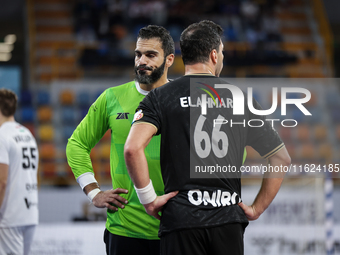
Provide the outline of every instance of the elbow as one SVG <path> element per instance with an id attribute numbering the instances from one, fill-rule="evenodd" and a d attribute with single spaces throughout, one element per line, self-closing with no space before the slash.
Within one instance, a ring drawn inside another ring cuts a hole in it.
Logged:
<path id="1" fill-rule="evenodd" d="M 137 152 L 138 151 L 137 148 L 129 143 L 126 143 L 124 146 L 124 157 L 126 162 L 130 161 Z"/>
<path id="2" fill-rule="evenodd" d="M 291 158 L 288 154 L 284 159 L 284 164 L 288 166 L 291 164 Z"/>
<path id="3" fill-rule="evenodd" d="M 291 158 L 287 150 L 284 147 L 284 149 L 283 153 L 282 153 L 280 158 L 281 162 L 282 165 L 289 166 L 291 163 Z"/>
<path id="4" fill-rule="evenodd" d="M 66 156 L 68 156 L 68 154 L 69 156 L 71 149 L 72 151 L 70 142 L 68 139 L 68 144 L 67 142 L 65 153 L 66 151 Z"/>
<path id="5" fill-rule="evenodd" d="M 291 159 L 289 155 L 282 157 L 278 160 L 280 161 L 277 161 L 278 165 L 285 166 L 289 166 L 291 163 Z"/>
<path id="6" fill-rule="evenodd" d="M 0 192 L 5 190 L 7 186 L 7 180 L 0 180 Z"/>
<path id="7" fill-rule="evenodd" d="M 269 158 L 269 164 L 274 165 L 289 166 L 291 163 L 291 157 L 289 155 L 288 150 L 287 152 L 286 148 L 284 148 L 281 150 L 276 154 Z"/>

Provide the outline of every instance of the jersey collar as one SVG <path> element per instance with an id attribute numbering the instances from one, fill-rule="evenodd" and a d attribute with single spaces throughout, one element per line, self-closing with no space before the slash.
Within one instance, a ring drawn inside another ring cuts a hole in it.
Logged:
<path id="1" fill-rule="evenodd" d="M 21 125 L 15 121 L 8 121 L 4 122 L 1 126 L 1 127 L 7 125 L 14 125 L 18 124 Z"/>
<path id="2" fill-rule="evenodd" d="M 146 95 L 150 92 L 142 89 L 141 88 L 139 82 L 135 81 L 135 85 L 138 92 L 141 94 L 146 96 Z"/>
<path id="3" fill-rule="evenodd" d="M 195 76 L 193 75 L 202 76 L 215 76 L 213 74 L 209 73 L 193 73 L 191 74 L 186 74 L 183 76 Z"/>

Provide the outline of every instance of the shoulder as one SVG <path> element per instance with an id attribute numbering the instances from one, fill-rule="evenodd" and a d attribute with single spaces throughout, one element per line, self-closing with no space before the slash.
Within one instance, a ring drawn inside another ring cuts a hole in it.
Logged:
<path id="1" fill-rule="evenodd" d="M 111 87 L 108 88 L 103 91 L 98 98 L 104 97 L 105 98 L 107 94 L 114 93 L 114 94 L 126 92 L 127 90 L 136 89 L 135 86 L 135 81 L 132 81 L 119 85 Z"/>
<path id="2" fill-rule="evenodd" d="M 113 98 L 117 97 L 121 97 L 125 95 L 131 95 L 131 93 L 135 93 L 137 91 L 135 83 L 135 81 L 130 81 L 130 82 L 112 87 L 109 88 L 104 91 L 102 95 L 105 98 L 110 98 L 110 100 Z"/>
<path id="3" fill-rule="evenodd" d="M 6 137 L 7 137 L 5 134 L 4 129 L 3 131 L 0 127 L 0 141 L 2 142 L 6 141 Z"/>
<path id="4" fill-rule="evenodd" d="M 189 77 L 184 76 L 171 80 L 167 83 L 160 87 L 153 89 L 151 92 L 156 94 L 161 93 L 163 93 L 167 91 L 171 91 L 175 88 L 177 88 L 181 85 L 188 82 L 191 79 L 187 78 Z"/>
<path id="5" fill-rule="evenodd" d="M 10 141 L 7 134 L 6 136 L 5 134 L 0 128 L 0 156 L 8 153 L 10 146 L 11 148 L 10 144 Z"/>
<path id="6" fill-rule="evenodd" d="M 104 93 L 107 93 L 111 91 L 116 92 L 123 92 L 127 90 L 134 89 L 136 88 L 135 81 L 132 81 L 119 85 L 111 87 L 105 90 Z"/>
<path id="7" fill-rule="evenodd" d="M 4 123 L 0 126 L 0 137 L 4 138 L 4 139 L 9 137 L 8 135 L 9 133 L 13 133 L 13 131 L 15 131 L 14 125 L 11 123 L 6 122 Z"/>
<path id="8" fill-rule="evenodd" d="M 10 141 L 10 137 L 12 137 L 13 129 L 14 128 L 8 128 L 8 125 L 4 125 L 4 123 L 0 128 L 0 144 L 7 145 Z"/>
<path id="9" fill-rule="evenodd" d="M 35 138 L 30 130 L 24 126 L 18 123 L 18 126 L 19 124 L 21 129 L 22 127 L 23 131 L 24 129 L 26 133 L 30 136 L 31 136 L 31 138 L 34 142 L 35 140 Z"/>

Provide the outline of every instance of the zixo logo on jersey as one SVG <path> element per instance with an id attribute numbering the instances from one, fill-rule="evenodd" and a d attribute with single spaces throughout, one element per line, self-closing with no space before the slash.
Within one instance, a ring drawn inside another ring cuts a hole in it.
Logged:
<path id="1" fill-rule="evenodd" d="M 129 113 L 117 113 L 117 115 L 116 119 L 128 119 L 128 117 Z"/>
<path id="2" fill-rule="evenodd" d="M 234 205 L 241 202 L 242 201 L 238 194 L 234 192 L 232 195 L 230 192 L 226 191 L 217 190 L 212 192 L 206 191 L 202 191 L 198 189 L 194 189 L 196 190 L 189 190 L 188 193 L 188 199 L 191 204 L 198 206 L 202 204 L 202 202 L 204 206 L 208 206 L 209 204 L 214 207 L 221 207 L 227 206 Z"/>

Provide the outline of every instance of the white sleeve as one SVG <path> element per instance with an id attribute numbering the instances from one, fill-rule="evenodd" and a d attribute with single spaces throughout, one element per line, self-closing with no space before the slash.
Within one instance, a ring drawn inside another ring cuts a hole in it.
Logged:
<path id="1" fill-rule="evenodd" d="M 8 151 L 9 153 L 9 149 L 8 147 L 5 139 L 1 136 L 0 137 L 0 163 L 9 165 L 9 156 Z"/>

